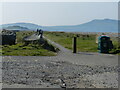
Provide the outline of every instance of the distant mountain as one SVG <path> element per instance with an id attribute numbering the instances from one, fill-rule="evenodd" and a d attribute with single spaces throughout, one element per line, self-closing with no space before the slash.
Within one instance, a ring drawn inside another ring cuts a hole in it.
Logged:
<path id="1" fill-rule="evenodd" d="M 28 23 L 12 23 L 10 24 L 4 24 L 0 27 L 5 28 L 7 28 L 9 26 L 16 26 L 25 27 L 30 30 L 37 30 L 35 29 L 43 27 L 36 24 Z"/>
<path id="2" fill-rule="evenodd" d="M 89 22 L 83 24 L 77 25 L 62 26 L 40 26 L 35 24 L 29 23 L 20 23 L 6 24 L 2 25 L 2 27 L 11 26 L 11 25 L 14 26 L 12 25 L 16 26 L 15 25 L 28 28 L 30 30 L 36 30 L 37 28 L 42 29 L 48 31 L 58 31 L 73 32 L 118 32 L 118 20 L 106 19 L 97 19 L 93 20 Z"/>
<path id="3" fill-rule="evenodd" d="M 82 24 L 78 25 L 64 26 L 54 26 L 44 27 L 45 30 L 60 31 L 64 31 L 68 32 L 66 31 L 71 32 L 118 32 L 118 20 L 107 19 L 101 20 L 95 19 L 97 20 L 93 20 L 89 22 Z"/>
<path id="4" fill-rule="evenodd" d="M 11 30 L 30 30 L 28 28 L 19 26 L 9 26 L 4 29 Z"/>

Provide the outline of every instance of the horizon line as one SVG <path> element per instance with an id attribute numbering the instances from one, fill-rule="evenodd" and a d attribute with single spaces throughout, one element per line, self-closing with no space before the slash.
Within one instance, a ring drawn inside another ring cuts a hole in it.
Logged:
<path id="1" fill-rule="evenodd" d="M 28 23 L 35 24 L 39 26 L 46 27 L 46 26 L 50 27 L 55 26 L 74 26 L 83 24 L 96 20 L 114 20 L 119 21 L 119 19 L 115 19 L 106 18 L 102 19 L 96 19 L 90 20 L 86 22 L 80 24 L 76 24 L 72 25 L 74 24 L 70 25 L 40 25 L 35 23 L 29 22 L 14 22 L 10 23 L 0 24 L 0 26 L 10 24 L 23 23 Z"/>

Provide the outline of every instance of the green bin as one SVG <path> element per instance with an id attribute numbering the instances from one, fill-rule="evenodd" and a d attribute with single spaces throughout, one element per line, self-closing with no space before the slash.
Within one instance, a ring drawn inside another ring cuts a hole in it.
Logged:
<path id="1" fill-rule="evenodd" d="M 98 40 L 98 48 L 100 53 L 109 53 L 109 52 L 113 47 L 112 41 L 111 41 L 109 36 L 103 35 L 99 37 Z"/>

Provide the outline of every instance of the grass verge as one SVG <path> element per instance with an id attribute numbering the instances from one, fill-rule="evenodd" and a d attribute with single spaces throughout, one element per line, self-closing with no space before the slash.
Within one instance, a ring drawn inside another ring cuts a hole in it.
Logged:
<path id="1" fill-rule="evenodd" d="M 96 44 L 96 34 L 79 34 L 81 33 L 77 34 L 72 33 L 60 32 L 45 32 L 44 35 L 48 38 L 60 44 L 66 48 L 73 50 L 71 49 L 73 49 L 72 44 L 72 40 L 74 36 L 77 36 L 77 51 L 80 52 L 98 52 L 98 44 Z M 120 56 L 120 46 L 118 42 L 117 38 L 112 39 L 111 37 L 112 41 L 113 41 L 114 48 L 109 52 L 112 54 L 119 54 Z"/>
<path id="2" fill-rule="evenodd" d="M 57 54 L 55 49 L 52 45 L 48 44 L 48 43 L 45 39 L 44 42 L 40 43 L 38 42 L 40 41 L 36 41 L 33 43 L 29 42 L 29 44 L 27 44 L 23 41 L 23 37 L 30 35 L 31 35 L 36 32 L 32 31 L 21 31 L 16 33 L 17 37 L 16 35 L 17 40 L 17 44 L 15 45 L 2 45 L 0 46 L 2 49 L 0 51 L 0 55 L 7 56 L 55 56 Z"/>

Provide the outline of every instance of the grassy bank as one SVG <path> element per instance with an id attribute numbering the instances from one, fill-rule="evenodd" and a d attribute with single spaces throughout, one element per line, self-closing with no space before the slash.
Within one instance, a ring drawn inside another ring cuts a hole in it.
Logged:
<path id="1" fill-rule="evenodd" d="M 96 44 L 96 34 L 79 34 L 81 33 L 77 34 L 72 33 L 58 32 L 45 32 L 44 35 L 48 38 L 60 44 L 66 48 L 71 49 L 72 49 L 72 40 L 74 36 L 77 36 L 77 49 L 79 53 L 80 51 L 83 52 L 98 52 L 98 48 L 97 50 L 98 46 L 98 44 Z M 111 51 L 109 51 L 111 52 L 109 53 L 120 54 L 120 46 L 119 48 L 118 42 L 116 38 L 113 38 L 112 40 L 114 45 L 114 49 Z"/>
<path id="2" fill-rule="evenodd" d="M 20 44 L 13 45 L 9 46 L 11 45 L 6 45 L 2 46 L 3 50 L 2 48 L 2 54 L 8 56 L 51 56 L 55 55 L 55 53 L 51 51 L 45 49 L 39 45 L 37 43 L 36 45 L 32 44 L 27 45 L 27 46 L 22 43 L 18 43 Z"/>
<path id="3" fill-rule="evenodd" d="M 16 33 L 17 43 L 16 45 L 4 45 L 0 46 L 2 49 L 1 51 L 0 51 L 3 56 L 5 55 L 6 56 L 52 56 L 56 55 L 56 53 L 53 46 L 47 43 L 48 42 L 44 40 L 44 42 L 40 44 L 39 45 L 38 41 L 36 41 L 33 43 L 26 44 L 23 40 L 23 37 L 30 35 L 31 35 L 36 32 L 33 31 L 21 31 Z"/>

